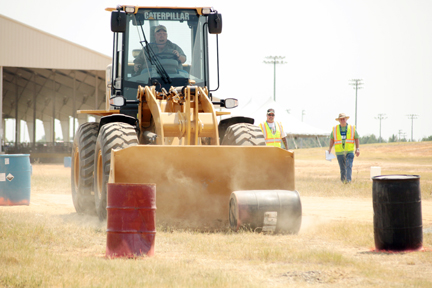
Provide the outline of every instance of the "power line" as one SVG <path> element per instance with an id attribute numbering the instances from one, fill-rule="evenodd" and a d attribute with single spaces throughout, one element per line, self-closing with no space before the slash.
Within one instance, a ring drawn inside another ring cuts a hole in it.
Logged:
<path id="1" fill-rule="evenodd" d="M 271 59 L 273 60 L 268 61 L 264 61 L 264 63 L 269 64 L 273 64 L 274 66 L 274 101 L 276 101 L 276 64 L 284 64 L 288 63 L 283 61 L 282 59 L 286 58 L 285 57 L 285 56 L 268 56 L 264 58 Z"/>
<path id="2" fill-rule="evenodd" d="M 364 84 L 362 82 L 361 84 L 362 79 L 353 79 L 349 81 L 353 82 L 348 84 L 351 85 L 356 86 L 352 88 L 356 90 L 356 92 L 355 97 L 356 95 L 355 104 L 355 125 L 357 130 L 357 93 L 358 89 L 362 89 L 364 87 L 359 87 Z"/>
<path id="3" fill-rule="evenodd" d="M 416 120 L 418 115 L 414 114 L 409 114 L 407 115 L 409 120 L 410 118 L 411 120 L 411 142 L 413 142 L 413 121 L 415 118 Z"/>
<path id="4" fill-rule="evenodd" d="M 379 142 L 380 144 L 382 139 L 381 136 L 381 121 L 386 119 L 388 118 L 384 116 L 387 114 L 379 114 L 377 115 L 379 116 L 374 118 L 377 119 L 380 121 L 379 136 Z"/>

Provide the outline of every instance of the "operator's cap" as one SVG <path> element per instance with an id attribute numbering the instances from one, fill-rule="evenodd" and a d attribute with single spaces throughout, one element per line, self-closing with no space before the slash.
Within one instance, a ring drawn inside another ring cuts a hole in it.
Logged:
<path id="1" fill-rule="evenodd" d="M 154 31 L 155 33 L 159 31 L 160 30 L 165 30 L 163 31 L 167 32 L 167 30 L 165 26 L 163 25 L 160 25 L 156 26 Z"/>
<path id="2" fill-rule="evenodd" d="M 272 113 L 275 114 L 275 110 L 271 108 L 267 110 L 267 115 Z"/>

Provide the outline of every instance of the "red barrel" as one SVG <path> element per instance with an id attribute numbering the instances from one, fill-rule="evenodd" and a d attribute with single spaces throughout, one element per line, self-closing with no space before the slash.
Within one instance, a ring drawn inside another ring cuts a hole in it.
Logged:
<path id="1" fill-rule="evenodd" d="M 130 184 L 108 183 L 107 208 L 107 238 L 106 257 L 131 257 L 145 255 L 150 256 L 154 255 L 154 248 L 156 231 L 155 226 L 156 194 L 156 184 Z"/>

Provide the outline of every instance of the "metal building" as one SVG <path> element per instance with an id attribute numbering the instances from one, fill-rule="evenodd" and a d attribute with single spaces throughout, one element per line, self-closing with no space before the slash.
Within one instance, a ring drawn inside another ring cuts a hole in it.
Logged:
<path id="1" fill-rule="evenodd" d="M 87 115 L 76 114 L 76 110 L 83 110 L 104 109 L 106 92 L 105 75 L 106 68 L 111 62 L 111 57 L 102 54 L 39 30 L 4 16 L 0 14 L 0 112 L 0 152 L 13 153 L 30 153 L 32 158 L 41 157 L 47 153 L 60 152 L 69 154 L 71 145 L 70 128 L 75 132 L 78 127 L 72 119 L 77 119 L 79 124 L 87 121 Z M 15 125 L 15 143 L 5 143 L 6 128 L 4 123 L 7 118 L 15 119 L 17 123 L 26 123 L 30 141 L 26 143 L 22 142 L 20 130 L 22 125 Z M 43 122 L 45 142 L 36 142 L 36 134 L 43 131 L 36 131 L 36 119 Z M 60 134 L 55 128 L 55 118 L 60 121 L 63 138 L 62 142 L 57 141 L 56 133 Z"/>

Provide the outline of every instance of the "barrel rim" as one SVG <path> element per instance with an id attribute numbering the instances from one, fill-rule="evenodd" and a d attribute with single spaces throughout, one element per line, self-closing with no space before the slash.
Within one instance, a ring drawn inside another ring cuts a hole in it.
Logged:
<path id="1" fill-rule="evenodd" d="M 28 157 L 31 155 L 29 154 L 0 154 L 0 157 Z"/>
<path id="2" fill-rule="evenodd" d="M 109 187 L 110 186 L 116 187 L 123 186 L 130 186 L 134 187 L 146 185 L 147 186 L 156 186 L 156 183 L 107 183 Z"/>
<path id="3" fill-rule="evenodd" d="M 420 175 L 416 175 L 398 174 L 391 174 L 389 175 L 380 175 L 372 177 L 372 180 L 377 181 L 393 181 L 397 180 L 402 181 L 416 180 L 420 179 Z"/>

